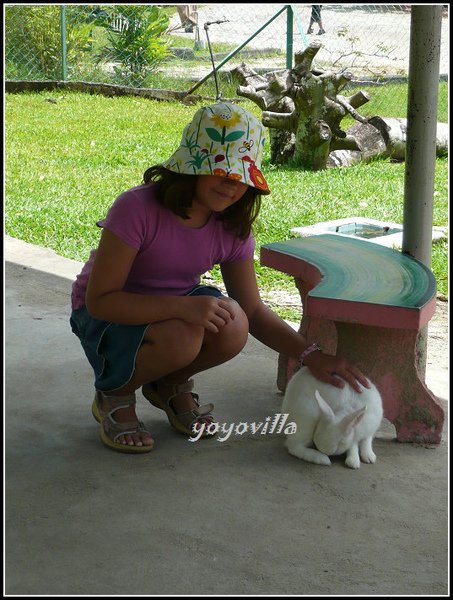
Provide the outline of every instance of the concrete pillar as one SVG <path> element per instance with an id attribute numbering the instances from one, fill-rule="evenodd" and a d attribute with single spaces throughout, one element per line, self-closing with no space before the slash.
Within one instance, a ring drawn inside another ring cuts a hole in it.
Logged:
<path id="1" fill-rule="evenodd" d="M 436 153 L 436 139 L 441 31 L 442 5 L 411 5 L 411 29 L 409 71 L 405 175 L 403 251 L 431 267 L 434 180 Z"/>
<path id="2" fill-rule="evenodd" d="M 432 232 L 434 185 L 439 76 L 442 5 L 411 5 L 411 30 L 410 45 L 406 149 L 403 235 L 402 250 L 430 267 L 432 258 Z M 416 367 L 423 381 L 426 373 L 428 333 L 427 325 L 418 334 L 416 345 Z"/>

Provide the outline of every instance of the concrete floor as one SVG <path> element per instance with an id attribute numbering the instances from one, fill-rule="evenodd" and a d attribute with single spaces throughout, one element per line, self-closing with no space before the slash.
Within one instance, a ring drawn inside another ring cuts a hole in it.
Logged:
<path id="1" fill-rule="evenodd" d="M 345 468 L 340 457 L 329 468 L 306 463 L 287 455 L 281 435 L 233 435 L 223 443 L 213 439 L 192 443 L 171 429 L 165 417 L 139 394 L 139 413 L 156 438 L 155 450 L 142 456 L 118 454 L 102 446 L 90 409 L 94 389 L 90 369 L 68 322 L 71 279 L 79 272 L 81 264 L 57 256 L 52 252 L 6 237 L 5 244 L 6 339 L 5 348 L 6 399 L 5 492 L 5 595 L 448 595 L 449 585 L 448 562 L 448 460 L 446 431 L 439 446 L 396 443 L 391 425 L 384 422 L 375 442 L 376 465 L 362 465 L 358 472 Z M 226 365 L 196 376 L 196 388 L 203 402 L 214 402 L 216 419 L 222 423 L 250 422 L 278 412 L 282 399 L 276 388 L 276 354 L 251 338 L 241 355 Z M 447 410 L 448 378 L 439 370 L 427 373 L 427 383 Z"/>

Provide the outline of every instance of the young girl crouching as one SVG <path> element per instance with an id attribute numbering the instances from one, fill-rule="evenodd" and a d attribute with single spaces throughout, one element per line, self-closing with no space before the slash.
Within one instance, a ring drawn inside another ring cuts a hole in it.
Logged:
<path id="1" fill-rule="evenodd" d="M 140 453 L 151 451 L 155 442 L 135 413 L 135 392 L 140 388 L 151 404 L 165 411 L 172 427 L 190 437 L 196 429 L 213 422 L 211 403 L 199 404 L 192 377 L 197 373 L 224 363 L 242 351 L 249 333 L 274 350 L 296 358 L 304 354 L 304 362 L 318 379 L 339 386 L 344 385 L 335 375 L 340 376 L 358 390 L 369 385 L 361 372 L 344 358 L 325 354 L 315 346 L 309 347 L 305 339 L 268 308 L 261 300 L 254 267 L 254 240 L 252 226 L 259 212 L 261 195 L 271 193 L 260 169 L 264 140 L 264 127 L 251 113 L 232 103 L 220 102 L 199 109 L 184 130 L 180 146 L 165 164 L 152 166 L 144 173 L 144 183 L 120 194 L 104 218 L 96 223 L 103 229 L 98 248 L 93 251 L 73 285 L 71 327 L 79 339 L 94 372 L 95 397 L 92 406 L 92 414 L 100 424 L 101 441 L 117 451 Z M 215 287 L 200 285 L 200 276 L 219 264 L 228 297 Z"/>

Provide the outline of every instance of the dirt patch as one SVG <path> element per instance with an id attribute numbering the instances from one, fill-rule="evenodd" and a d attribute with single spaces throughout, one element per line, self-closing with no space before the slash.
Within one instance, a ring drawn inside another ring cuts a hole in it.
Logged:
<path id="1" fill-rule="evenodd" d="M 449 317 L 448 302 L 438 299 L 436 307 L 436 311 L 429 323 L 428 332 L 427 363 L 435 365 L 439 368 L 448 370 L 449 358 Z"/>

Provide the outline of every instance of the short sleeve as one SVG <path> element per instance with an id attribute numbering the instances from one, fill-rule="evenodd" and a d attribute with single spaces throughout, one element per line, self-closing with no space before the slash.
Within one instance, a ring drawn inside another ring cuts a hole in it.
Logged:
<path id="1" fill-rule="evenodd" d="M 117 198 L 110 208 L 105 218 L 97 221 L 97 225 L 107 229 L 117 236 L 128 245 L 139 251 L 146 238 L 149 226 L 149 202 L 143 197 L 143 193 L 138 193 L 133 189 L 125 192 Z"/>
<path id="2" fill-rule="evenodd" d="M 251 233 L 245 240 L 236 239 L 233 244 L 231 250 L 228 255 L 219 264 L 226 264 L 242 260 L 248 259 L 254 256 L 255 245 L 256 245 L 255 239 Z"/>

